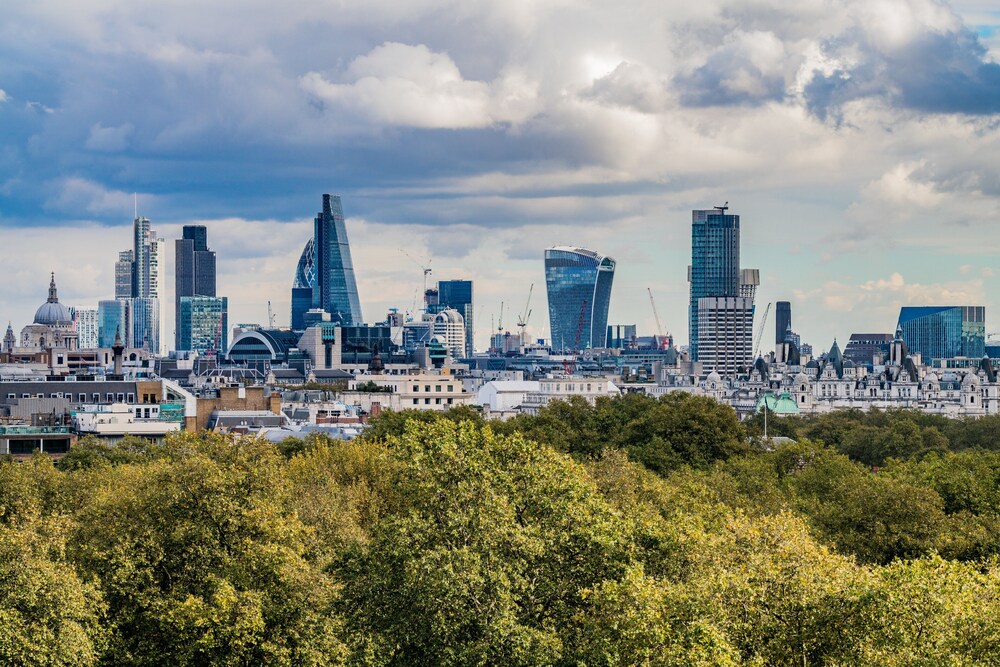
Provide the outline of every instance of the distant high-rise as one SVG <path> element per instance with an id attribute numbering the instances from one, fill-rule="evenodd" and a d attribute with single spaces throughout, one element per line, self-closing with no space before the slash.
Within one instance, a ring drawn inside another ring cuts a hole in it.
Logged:
<path id="1" fill-rule="evenodd" d="M 159 294 L 161 265 L 163 258 L 163 242 L 151 228 L 149 219 L 137 215 L 133 222 L 133 250 L 120 252 L 116 268 L 116 299 L 129 302 L 121 308 L 128 313 L 130 332 L 122 331 L 123 338 L 131 336 L 128 346 L 144 348 L 155 354 L 160 354 L 160 311 Z M 125 273 L 130 268 L 132 272 L 127 295 L 125 287 Z"/>
<path id="2" fill-rule="evenodd" d="M 182 239 L 175 240 L 175 350 L 192 350 L 197 348 L 188 347 L 193 339 L 198 338 L 191 329 L 198 324 L 189 317 L 185 318 L 182 313 L 202 315 L 198 309 L 182 309 L 182 298 L 187 297 L 215 297 L 217 288 L 216 279 L 216 254 L 207 247 L 207 227 L 200 226 L 183 226 Z"/>
<path id="3" fill-rule="evenodd" d="M 602 348 L 606 346 L 607 326 L 612 284 L 616 265 L 615 260 L 590 250 L 575 247 L 557 246 L 545 250 L 545 269 L 552 348 L 561 351 L 573 351 L 591 348 Z"/>
<path id="4" fill-rule="evenodd" d="M 455 309 L 462 315 L 464 321 L 466 342 L 465 346 L 466 354 L 471 356 L 474 351 L 474 334 L 473 313 L 474 309 L 473 280 L 448 280 L 438 282 L 438 301 L 441 309 Z"/>
<path id="5" fill-rule="evenodd" d="M 901 331 L 902 337 L 911 353 L 921 353 L 923 363 L 929 364 L 936 359 L 963 357 L 979 359 L 985 355 L 985 308 L 981 306 L 933 306 L 917 307 L 907 306 L 901 308 L 897 326 Z"/>
<path id="6" fill-rule="evenodd" d="M 740 216 L 727 214 L 725 206 L 710 210 L 692 210 L 692 262 L 689 268 L 690 296 L 689 305 L 689 342 L 692 359 L 699 360 L 699 299 L 706 297 L 740 297 Z"/>
<path id="7" fill-rule="evenodd" d="M 782 344 L 785 340 L 787 331 L 791 326 L 791 304 L 787 301 L 779 301 L 775 303 L 775 344 Z"/>
<path id="8" fill-rule="evenodd" d="M 322 210 L 314 220 L 314 239 L 316 284 L 312 296 L 312 305 L 331 314 L 331 321 L 343 324 L 362 324 L 363 320 L 358 291 L 342 208 L 340 196 L 324 194 Z"/>

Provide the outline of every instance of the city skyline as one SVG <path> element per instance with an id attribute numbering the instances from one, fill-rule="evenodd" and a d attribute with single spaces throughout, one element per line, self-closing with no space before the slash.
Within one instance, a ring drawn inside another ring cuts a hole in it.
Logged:
<path id="1" fill-rule="evenodd" d="M 136 8 L 74 3 L 0 9 L 6 32 L 0 47 L 0 220 L 6 239 L 0 264 L 1 316 L 22 326 L 29 321 L 51 270 L 59 272 L 62 301 L 84 309 L 113 296 L 116 254 L 127 242 L 137 190 L 140 212 L 167 239 L 179 238 L 183 225 L 206 225 L 220 258 L 219 293 L 229 295 L 232 322 L 266 322 L 268 299 L 281 324 L 289 310 L 289 279 L 309 231 L 317 193 L 334 191 L 349 202 L 347 222 L 363 310 L 373 322 L 389 307 L 409 308 L 423 275 L 396 250 L 434 259 L 434 280 L 469 279 L 476 283 L 476 345 L 484 348 L 490 320 L 544 281 L 540 251 L 555 244 L 594 247 L 619 260 L 609 321 L 656 330 L 645 288 L 652 288 L 665 329 L 686 344 L 689 211 L 731 201 L 742 215 L 742 263 L 761 268 L 758 311 L 769 302 L 790 300 L 801 339 L 823 349 L 857 331 L 892 331 L 900 306 L 979 304 L 996 311 L 1000 176 L 990 158 L 1000 146 L 998 72 L 1000 10 L 973 2 L 945 4 L 907 0 L 825 6 L 774 2 L 752 7 L 716 0 L 695 8 L 670 2 L 656 10 L 583 4 L 574 15 L 546 2 L 504 9 L 486 3 L 451 13 L 443 4 L 346 6 L 332 16 L 309 3 L 279 12 L 265 4 L 240 11 L 242 31 L 219 31 L 234 21 L 237 9 L 218 5 L 194 22 L 167 4 Z M 549 337 L 542 308 L 527 327 L 533 337 Z M 172 322 L 174 299 L 161 288 L 162 320 Z"/>

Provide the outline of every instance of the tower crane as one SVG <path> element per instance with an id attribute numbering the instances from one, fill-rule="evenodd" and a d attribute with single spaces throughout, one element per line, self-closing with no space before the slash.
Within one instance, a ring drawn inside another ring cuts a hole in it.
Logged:
<path id="1" fill-rule="evenodd" d="M 769 301 L 766 307 L 760 324 L 756 333 L 753 354 L 753 361 L 755 361 L 758 355 L 761 342 L 763 337 L 764 329 L 772 303 Z"/>
<path id="2" fill-rule="evenodd" d="M 531 283 L 525 307 L 521 314 L 518 317 L 518 326 L 520 330 L 520 342 L 522 345 L 526 344 L 526 327 L 529 319 L 532 312 L 529 307 L 533 290 L 534 283 Z"/>
<path id="3" fill-rule="evenodd" d="M 425 264 L 422 264 L 416 260 L 408 253 L 403 249 L 399 247 L 399 252 L 401 253 L 416 265 L 422 269 L 423 273 L 423 292 L 426 293 L 428 276 L 430 276 L 432 272 L 431 266 L 432 258 L 428 258 Z"/>
<path id="4" fill-rule="evenodd" d="M 660 349 L 665 349 L 669 346 L 668 339 L 664 334 L 662 327 L 655 304 L 655 302 L 650 288 L 647 288 L 649 298 L 657 327 L 657 332 L 660 339 Z"/>

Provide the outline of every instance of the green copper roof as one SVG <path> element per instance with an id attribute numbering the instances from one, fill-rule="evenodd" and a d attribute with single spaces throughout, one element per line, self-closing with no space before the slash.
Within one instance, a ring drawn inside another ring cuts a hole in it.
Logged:
<path id="1" fill-rule="evenodd" d="M 757 412 L 761 411 L 765 405 L 768 411 L 774 414 L 798 414 L 799 410 L 798 406 L 793 397 L 786 391 L 777 396 L 772 392 L 767 392 L 760 397 L 757 404 Z"/>

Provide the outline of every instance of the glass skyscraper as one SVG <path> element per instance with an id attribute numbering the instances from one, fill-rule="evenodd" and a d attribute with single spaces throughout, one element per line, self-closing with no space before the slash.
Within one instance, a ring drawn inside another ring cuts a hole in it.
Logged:
<path id="1" fill-rule="evenodd" d="M 324 193 L 322 210 L 314 220 L 314 239 L 316 283 L 312 296 L 312 306 L 330 313 L 331 321 L 343 324 L 363 324 L 363 319 L 340 197 Z"/>
<path id="2" fill-rule="evenodd" d="M 786 332 L 791 325 L 791 304 L 787 301 L 777 301 L 775 304 L 775 344 L 782 344 L 785 340 Z"/>
<path id="3" fill-rule="evenodd" d="M 590 348 L 602 348 L 606 346 L 607 326 L 612 284 L 616 265 L 615 260 L 590 250 L 574 247 L 559 246 L 545 249 L 545 271 L 552 345 L 555 351 L 575 351 Z"/>
<path id="4" fill-rule="evenodd" d="M 711 210 L 692 210 L 692 262 L 689 268 L 690 295 L 689 308 L 689 341 L 692 360 L 698 361 L 699 357 L 699 300 L 706 297 L 741 297 L 740 246 L 740 216 L 727 214 L 724 206 Z"/>
<path id="5" fill-rule="evenodd" d="M 923 363 L 930 364 L 933 360 L 957 357 L 982 358 L 985 353 L 985 306 L 932 306 L 916 307 L 908 306 L 901 308 L 897 327 L 901 330 L 902 337 L 911 353 L 920 353 Z"/>
<path id="6" fill-rule="evenodd" d="M 465 326 L 466 354 L 472 356 L 474 349 L 473 322 L 474 299 L 473 294 L 473 282 L 469 280 L 438 281 L 438 305 L 440 310 L 450 308 L 458 311 L 463 317 Z"/>

